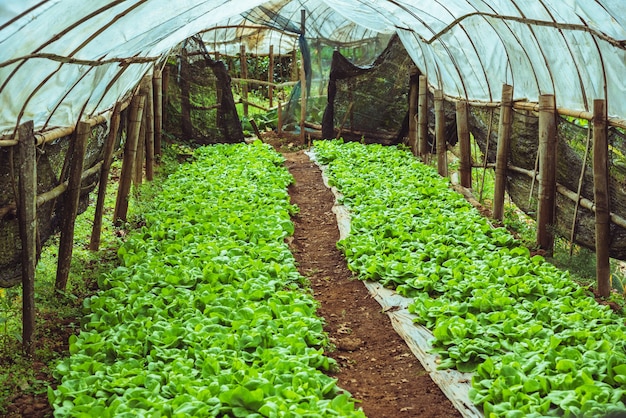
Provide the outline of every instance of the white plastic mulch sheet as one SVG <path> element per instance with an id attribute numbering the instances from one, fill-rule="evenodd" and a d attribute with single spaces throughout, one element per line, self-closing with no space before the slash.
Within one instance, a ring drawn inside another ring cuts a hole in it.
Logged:
<path id="1" fill-rule="evenodd" d="M 471 386 L 472 373 L 462 373 L 452 369 L 442 370 L 437 369 L 439 363 L 438 357 L 430 353 L 432 346 L 431 342 L 434 337 L 432 333 L 426 328 L 413 322 L 415 315 L 410 313 L 407 308 L 413 299 L 404 297 L 376 282 L 363 281 L 370 293 L 381 306 L 383 311 L 389 316 L 395 330 L 405 341 L 415 356 L 421 363 L 432 379 L 464 417 L 470 418 L 483 417 L 482 412 L 470 401 L 468 393 Z M 316 163 L 321 170 L 324 183 L 335 195 L 335 204 L 332 209 L 336 216 L 341 239 L 346 238 L 350 231 L 350 213 L 346 207 L 337 203 L 341 196 L 336 187 L 331 187 L 325 174 L 325 167 L 318 162 L 313 151 L 305 152 L 312 161 Z"/>

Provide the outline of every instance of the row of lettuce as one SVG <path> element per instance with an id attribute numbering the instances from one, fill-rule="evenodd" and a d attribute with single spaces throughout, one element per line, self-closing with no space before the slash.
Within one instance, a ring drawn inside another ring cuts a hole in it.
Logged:
<path id="1" fill-rule="evenodd" d="M 335 385 L 337 380 L 322 373 L 334 367 L 334 362 L 322 352 L 328 343 L 321 319 L 315 315 L 317 303 L 306 289 L 284 238 L 294 232 L 290 216 L 298 209 L 290 204 L 286 189 L 293 179 L 283 165 L 283 157 L 267 146 L 255 141 L 252 145 L 221 145 L 197 149 L 193 163 L 185 165 L 167 179 L 162 192 L 145 215 L 146 224 L 141 231 L 131 235 L 119 251 L 123 265 L 101 279 L 101 292 L 85 301 L 86 314 L 80 335 L 70 340 L 70 357 L 57 365 L 56 373 L 62 383 L 48 394 L 57 416 L 93 417 L 130 416 L 197 417 L 220 416 L 249 417 L 289 417 L 364 416 L 351 397 Z"/>
<path id="2" fill-rule="evenodd" d="M 539 256 L 531 257 L 527 248 L 520 246 L 504 228 L 494 228 L 432 169 L 416 161 L 410 153 L 402 149 L 337 141 L 320 141 L 315 144 L 315 153 L 319 162 L 325 165 L 330 184 L 337 187 L 352 215 L 350 235 L 337 244 L 345 253 L 349 266 L 360 278 L 378 281 L 415 300 L 408 309 L 417 315 L 416 321 L 432 330 L 434 335 L 434 352 L 441 357 L 441 367 L 474 372 L 470 396 L 473 402 L 482 406 L 486 417 L 529 417 L 548 416 L 599 417 L 615 411 L 626 411 L 626 327 L 623 320 L 605 306 L 600 305 L 582 288 L 573 283 L 566 272 L 558 270 Z"/>

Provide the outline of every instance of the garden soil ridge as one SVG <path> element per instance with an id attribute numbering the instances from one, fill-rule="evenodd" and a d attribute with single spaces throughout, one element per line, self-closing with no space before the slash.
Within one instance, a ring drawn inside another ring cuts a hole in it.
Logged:
<path id="1" fill-rule="evenodd" d="M 294 177 L 295 181 L 289 188 L 291 203 L 299 206 L 299 213 L 293 216 L 295 231 L 289 242 L 301 274 L 309 279 L 313 295 L 320 304 L 318 314 L 325 319 L 325 329 L 336 348 L 326 354 L 336 360 L 340 368 L 333 376 L 337 378 L 339 386 L 352 394 L 359 402 L 368 418 L 439 417 L 451 418 L 462 416 L 433 381 L 401 337 L 395 332 L 389 319 L 361 281 L 357 280 L 347 267 L 345 259 L 336 246 L 339 235 L 336 218 L 332 210 L 334 195 L 323 183 L 321 171 L 302 150 L 295 152 L 284 152 L 286 166 Z"/>

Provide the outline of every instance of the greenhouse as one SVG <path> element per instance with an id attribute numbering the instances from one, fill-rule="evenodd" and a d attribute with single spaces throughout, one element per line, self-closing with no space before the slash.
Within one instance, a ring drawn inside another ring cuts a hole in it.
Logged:
<path id="1" fill-rule="evenodd" d="M 0 416 L 341 417 L 626 417 L 626 3 L 622 0 L 123 0 L 91 2 L 75 0 L 0 0 L 0 395 Z"/>

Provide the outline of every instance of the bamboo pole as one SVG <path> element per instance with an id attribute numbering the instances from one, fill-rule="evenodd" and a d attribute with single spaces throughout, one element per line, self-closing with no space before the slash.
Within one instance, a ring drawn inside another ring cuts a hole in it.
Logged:
<path id="1" fill-rule="evenodd" d="M 132 180 L 134 164 L 136 157 L 137 145 L 145 100 L 145 96 L 141 95 L 137 95 L 132 99 L 129 118 L 129 127 L 125 146 L 121 172 L 113 220 L 117 225 L 122 221 L 126 221 L 128 208 L 128 197 L 130 190 Z"/>
<path id="2" fill-rule="evenodd" d="M 428 91 L 427 76 L 420 75 L 418 82 L 418 113 L 417 132 L 418 152 L 423 162 L 428 163 L 428 112 Z"/>
<path id="3" fill-rule="evenodd" d="M 246 54 L 246 48 L 244 44 L 240 44 L 240 55 L 241 77 L 246 81 L 248 77 L 248 72 Z M 247 81 L 242 84 L 242 88 L 243 110 L 243 115 L 248 116 L 249 109 L 248 104 L 248 85 Z"/>
<path id="4" fill-rule="evenodd" d="M 502 90 L 502 95 L 499 122 L 498 140 L 496 157 L 495 182 L 493 204 L 493 218 L 497 220 L 502 220 L 504 212 L 504 201 L 506 181 L 506 172 L 510 143 L 510 139 L 512 128 L 512 109 L 513 87 L 504 83 Z"/>
<path id="5" fill-rule="evenodd" d="M 66 181 L 48 191 L 37 195 L 36 202 L 38 208 L 54 199 L 55 199 L 62 195 L 68 189 L 68 182 Z M 17 204 L 12 203 L 0 208 L 0 221 L 8 214 L 17 214 Z M 98 172 L 102 166 L 102 161 L 101 161 L 82 173 L 81 182 L 88 177 Z"/>
<path id="6" fill-rule="evenodd" d="M 37 259 L 37 207 L 36 203 L 37 185 L 36 150 L 33 121 L 29 121 L 19 126 L 18 131 L 19 142 L 18 147 L 20 160 L 19 169 L 19 180 L 18 184 L 19 196 L 18 212 L 21 247 L 22 297 L 22 310 L 23 314 L 22 321 L 22 341 L 24 353 L 29 356 L 34 355 L 35 309 L 34 290 L 35 274 Z"/>
<path id="7" fill-rule="evenodd" d="M 457 133 L 460 146 L 460 181 L 462 186 L 468 188 L 472 188 L 472 169 L 471 152 L 469 128 L 468 115 L 468 107 L 467 102 L 459 101 L 456 105 Z"/>
<path id="8" fill-rule="evenodd" d="M 606 100 L 594 100 L 593 137 L 593 158 L 594 180 L 594 198 L 596 206 L 595 232 L 596 236 L 596 270 L 598 294 L 602 297 L 608 297 L 610 293 L 610 269 L 609 248 L 611 239 L 610 232 L 610 217 L 609 206 L 610 202 L 609 187 L 608 136 L 607 138 L 606 105 Z"/>
<path id="9" fill-rule="evenodd" d="M 416 156 L 418 155 L 417 120 L 417 114 L 419 86 L 419 72 L 417 67 L 413 66 L 410 71 L 409 107 L 408 119 L 409 123 L 408 144 L 413 154 Z"/>
<path id="10" fill-rule="evenodd" d="M 145 134 L 145 142 L 144 146 L 145 152 L 145 173 L 147 181 L 152 181 L 154 177 L 155 136 L 154 99 L 152 77 L 147 75 L 142 85 L 142 90 L 146 97 L 145 107 L 144 108 Z"/>
<path id="11" fill-rule="evenodd" d="M 443 177 L 448 177 L 447 156 L 447 150 L 445 134 L 445 120 L 443 94 L 442 90 L 437 89 L 434 93 L 435 124 L 435 137 L 437 153 L 437 161 L 438 173 Z"/>
<path id="12" fill-rule="evenodd" d="M 99 249 L 102 225 L 102 220 L 108 180 L 114 150 L 120 123 L 121 102 L 117 102 L 114 108 L 110 123 L 110 128 L 105 146 L 102 169 L 100 173 L 98 194 L 95 209 L 95 213 L 89 247 L 90 250 L 95 251 Z"/>
<path id="13" fill-rule="evenodd" d="M 555 101 L 554 95 L 546 95 L 540 95 L 539 134 L 539 187 L 538 191 L 539 197 L 537 212 L 537 243 L 539 247 L 550 252 L 553 248 L 554 239 L 553 226 L 555 222 L 555 204 L 556 170 L 557 131 L 556 124 Z"/>
<path id="14" fill-rule="evenodd" d="M 582 207 L 594 213 L 596 212 L 596 206 L 594 202 L 579 195 L 575 192 L 556 182 L 556 191 L 563 196 L 574 202 L 576 202 Z M 610 211 L 609 216 L 612 223 L 618 226 L 626 229 L 626 219 Z M 526 175 L 529 177 L 537 177 L 537 174 L 531 170 L 528 170 L 517 166 L 509 165 L 508 168 L 511 171 Z"/>
<path id="15" fill-rule="evenodd" d="M 55 286 L 57 290 L 65 290 L 68 280 L 73 248 L 75 222 L 77 214 L 81 188 L 81 178 L 83 171 L 84 159 L 87 141 L 89 136 L 91 127 L 87 122 L 79 122 L 76 133 L 69 178 L 68 183 L 68 193 L 65 200 L 58 256 L 57 272 Z"/>
<path id="16" fill-rule="evenodd" d="M 273 93 L 274 89 L 273 85 L 274 81 L 274 65 L 275 67 L 274 58 L 274 45 L 270 45 L 269 50 L 269 56 L 268 79 L 268 92 L 269 108 L 273 107 Z"/>
<path id="17" fill-rule="evenodd" d="M 154 154 L 157 159 L 161 156 L 163 119 L 163 97 L 162 88 L 163 82 L 161 70 L 155 70 L 152 80 L 154 119 Z"/>

